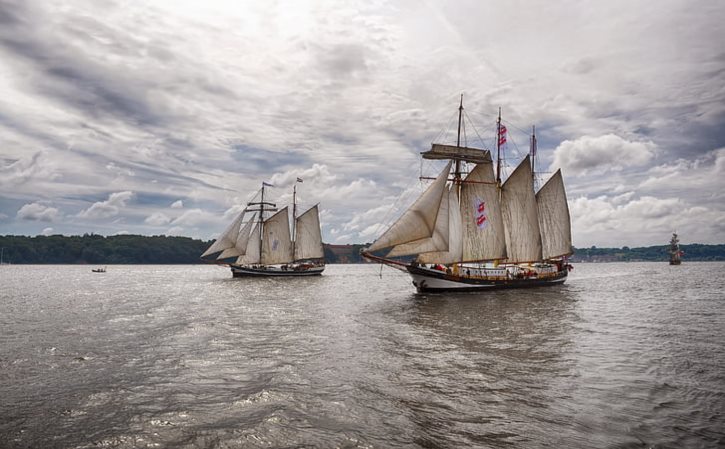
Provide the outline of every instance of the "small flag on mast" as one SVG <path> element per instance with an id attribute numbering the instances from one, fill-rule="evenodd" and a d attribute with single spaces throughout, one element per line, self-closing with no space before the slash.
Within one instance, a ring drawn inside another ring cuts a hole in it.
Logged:
<path id="1" fill-rule="evenodd" d="M 271 184 L 266 182 L 262 182 L 263 186 L 272 187 L 274 187 L 273 184 Z"/>
<path id="2" fill-rule="evenodd" d="M 296 181 L 301 183 L 303 182 L 302 178 L 298 177 L 297 176 Z"/>

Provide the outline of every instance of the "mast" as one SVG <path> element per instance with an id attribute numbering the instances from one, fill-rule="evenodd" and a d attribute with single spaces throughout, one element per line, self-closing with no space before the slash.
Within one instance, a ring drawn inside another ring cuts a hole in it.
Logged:
<path id="1" fill-rule="evenodd" d="M 260 209 L 259 220 L 258 224 L 259 228 L 260 245 L 259 246 L 259 261 L 261 262 L 262 257 L 262 253 L 263 231 L 263 224 L 264 202 L 264 189 L 266 183 L 262 182 L 261 196 Z"/>
<path id="2" fill-rule="evenodd" d="M 532 133 L 530 145 L 531 160 L 532 182 L 536 189 L 535 160 L 537 146 L 537 142 L 535 134 L 535 125 L 532 125 Z"/>
<path id="3" fill-rule="evenodd" d="M 458 123 L 457 138 L 457 147 L 460 147 L 461 130 L 462 122 L 462 117 L 463 107 L 462 103 L 463 99 L 463 94 L 461 94 L 459 109 Z M 454 178 L 457 185 L 458 190 L 460 190 L 461 166 L 461 162 L 458 158 L 456 161 Z"/>
<path id="4" fill-rule="evenodd" d="M 501 109 L 499 106 L 499 113 L 497 121 L 497 136 L 496 140 L 497 146 L 497 158 L 496 179 L 497 183 L 500 187 L 501 183 L 501 175 L 500 177 L 501 171 Z"/>
<path id="5" fill-rule="evenodd" d="M 292 234 L 291 232 L 292 240 L 292 248 L 293 260 L 294 258 L 296 242 L 296 224 L 297 226 L 296 219 L 296 187 L 297 181 L 296 181 L 293 188 L 293 203 L 292 226 Z"/>

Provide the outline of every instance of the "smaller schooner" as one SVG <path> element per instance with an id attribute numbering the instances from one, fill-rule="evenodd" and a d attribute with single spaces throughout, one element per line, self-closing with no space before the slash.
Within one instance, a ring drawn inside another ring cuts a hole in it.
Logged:
<path id="1" fill-rule="evenodd" d="M 572 254 L 570 217 L 562 176 L 560 169 L 535 193 L 532 160 L 536 153 L 536 134 L 531 135 L 531 154 L 526 156 L 503 183 L 501 177 L 501 147 L 506 141 L 506 130 L 499 113 L 496 136 L 497 151 L 496 170 L 489 150 L 461 146 L 461 128 L 463 113 L 462 95 L 458 113 L 458 135 L 456 146 L 433 143 L 431 150 L 421 153 L 424 159 L 450 160 L 446 166 L 415 202 L 361 254 L 366 258 L 409 273 L 418 292 L 471 291 L 557 285 L 564 283 L 571 268 L 566 258 Z M 391 248 L 385 256 L 378 255 L 380 251 Z M 415 256 L 409 263 L 400 258 Z"/>
<path id="2" fill-rule="evenodd" d="M 669 264 L 672 265 L 681 265 L 681 257 L 683 253 L 680 248 L 679 243 L 678 235 L 675 233 L 673 233 L 670 243 L 669 251 L 670 255 Z"/>
<path id="3" fill-rule="evenodd" d="M 324 256 L 319 217 L 318 205 L 313 206 L 297 217 L 296 191 L 298 182 L 303 182 L 298 177 L 293 189 L 292 214 L 292 229 L 290 233 L 289 207 L 277 210 L 277 205 L 265 199 L 265 188 L 272 185 L 263 182 L 258 195 L 260 201 L 250 201 L 245 208 L 201 256 L 202 260 L 227 265 L 231 268 L 234 277 L 310 276 L 321 275 L 325 268 Z"/>

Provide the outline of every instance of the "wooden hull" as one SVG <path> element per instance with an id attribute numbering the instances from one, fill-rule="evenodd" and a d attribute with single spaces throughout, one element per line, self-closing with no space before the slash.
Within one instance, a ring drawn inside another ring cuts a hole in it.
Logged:
<path id="1" fill-rule="evenodd" d="M 290 267 L 287 269 L 275 266 L 260 266 L 254 267 L 248 266 L 230 265 L 233 277 L 291 277 L 314 276 L 321 275 L 326 266 L 296 267 Z"/>
<path id="2" fill-rule="evenodd" d="M 420 293 L 429 292 L 445 292 L 449 291 L 466 292 L 519 288 L 528 288 L 560 285 L 566 281 L 568 274 L 566 270 L 557 272 L 546 276 L 533 276 L 520 278 L 502 279 L 489 279 L 481 277 L 472 277 L 446 273 L 442 271 L 409 265 L 405 267 L 413 279 L 413 284 Z"/>

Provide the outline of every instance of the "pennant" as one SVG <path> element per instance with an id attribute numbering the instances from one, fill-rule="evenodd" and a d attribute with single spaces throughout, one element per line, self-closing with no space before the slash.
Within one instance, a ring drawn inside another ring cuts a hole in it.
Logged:
<path id="1" fill-rule="evenodd" d="M 297 182 L 301 183 L 303 182 L 302 178 L 298 177 L 296 179 Z"/>

